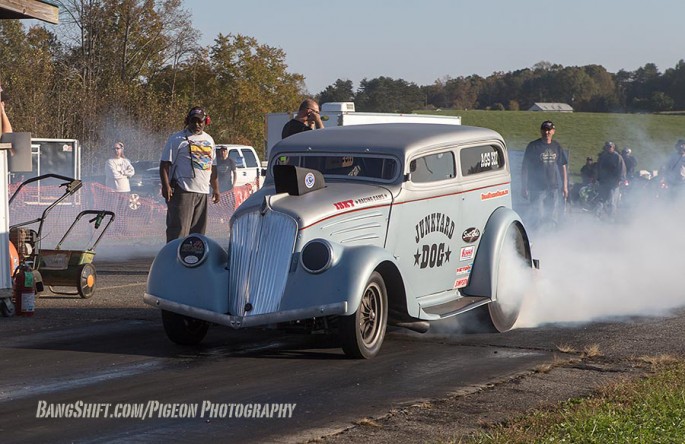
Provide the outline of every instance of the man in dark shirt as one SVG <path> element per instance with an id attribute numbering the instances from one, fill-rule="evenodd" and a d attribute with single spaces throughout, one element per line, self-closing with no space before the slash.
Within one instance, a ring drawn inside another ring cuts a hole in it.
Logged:
<path id="1" fill-rule="evenodd" d="M 296 116 L 285 124 L 282 130 L 282 137 L 283 139 L 291 135 L 314 129 L 324 128 L 320 114 L 319 107 L 316 101 L 310 98 L 307 98 L 301 103 Z"/>
<path id="2" fill-rule="evenodd" d="M 621 153 L 625 166 L 626 170 L 626 179 L 632 179 L 635 175 L 637 164 L 637 159 L 632 155 L 632 151 L 629 147 L 624 147 Z"/>
<path id="3" fill-rule="evenodd" d="M 555 124 L 548 120 L 541 124 L 541 137 L 529 143 L 525 151 L 522 166 L 522 194 L 524 198 L 529 198 L 530 203 L 531 225 L 536 228 L 546 219 L 556 224 L 559 218 L 559 208 L 561 203 L 559 194 L 562 193 L 565 200 L 568 196 L 567 158 L 560 144 L 552 139 L 555 133 Z"/>
<path id="4" fill-rule="evenodd" d="M 607 141 L 604 146 L 604 150 L 598 159 L 597 166 L 597 179 L 599 186 L 599 198 L 602 203 L 607 214 L 610 218 L 614 218 L 620 195 L 619 187 L 626 179 L 626 169 L 624 161 L 622 157 L 616 150 L 615 143 Z"/>

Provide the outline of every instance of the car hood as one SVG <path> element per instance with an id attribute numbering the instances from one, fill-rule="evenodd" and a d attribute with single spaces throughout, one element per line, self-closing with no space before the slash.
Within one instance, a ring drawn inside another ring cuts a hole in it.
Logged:
<path id="1" fill-rule="evenodd" d="M 393 200 L 392 193 L 385 187 L 378 185 L 367 184 L 327 182 L 325 188 L 298 196 L 292 196 L 285 193 L 275 194 L 274 186 L 266 186 L 249 198 L 239 209 L 238 213 L 252 210 L 256 207 L 262 207 L 265 199 L 272 209 L 289 215 L 296 219 L 300 229 L 307 228 L 324 220 L 355 212 L 367 210 L 372 208 L 387 207 L 391 205 Z"/>

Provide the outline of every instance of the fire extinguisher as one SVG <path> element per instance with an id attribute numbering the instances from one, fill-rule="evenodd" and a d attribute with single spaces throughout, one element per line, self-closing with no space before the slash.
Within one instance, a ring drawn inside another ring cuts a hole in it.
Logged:
<path id="1" fill-rule="evenodd" d="M 17 315 L 28 317 L 33 316 L 35 310 L 36 288 L 36 281 L 34 271 L 26 263 L 22 263 L 17 269 L 14 276 L 14 297 Z"/>

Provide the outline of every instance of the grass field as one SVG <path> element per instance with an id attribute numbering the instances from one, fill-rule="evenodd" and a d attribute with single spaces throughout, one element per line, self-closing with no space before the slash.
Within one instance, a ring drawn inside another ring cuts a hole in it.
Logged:
<path id="1" fill-rule="evenodd" d="M 461 116 L 463 125 L 486 127 L 497 131 L 504 137 L 509 149 L 523 150 L 530 141 L 539 137 L 539 128 L 542 121 L 549 119 L 555 122 L 556 130 L 555 138 L 565 148 L 570 150 L 570 172 L 577 175 L 587 156 L 595 158 L 607 140 L 613 141 L 621 149 L 626 146 L 631 148 L 638 161 L 638 169 L 654 170 L 659 168 L 666 156 L 673 152 L 673 147 L 677 139 L 685 139 L 685 115 L 627 114 L 603 113 L 563 113 L 519 111 L 488 111 L 474 110 L 470 111 L 445 110 L 424 112 L 430 114 L 453 115 Z"/>
<path id="2" fill-rule="evenodd" d="M 545 443 L 685 443 L 685 363 L 669 358 L 666 362 L 654 362 L 653 372 L 649 377 L 631 382 L 621 382 L 605 387 L 597 395 L 584 399 L 570 400 L 553 408 L 534 411 L 516 420 L 498 426 L 473 438 L 461 442 L 486 444 Z"/>

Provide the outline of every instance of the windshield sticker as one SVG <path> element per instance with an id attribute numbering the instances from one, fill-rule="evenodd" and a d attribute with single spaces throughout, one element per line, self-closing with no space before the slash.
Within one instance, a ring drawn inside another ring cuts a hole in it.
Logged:
<path id="1" fill-rule="evenodd" d="M 509 195 L 509 189 L 505 189 L 503 190 L 499 190 L 492 192 L 485 193 L 481 193 L 481 200 L 483 201 L 491 199 L 498 198 Z"/>

